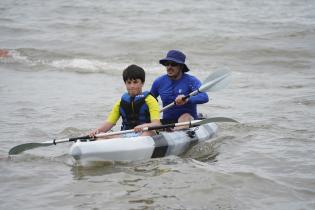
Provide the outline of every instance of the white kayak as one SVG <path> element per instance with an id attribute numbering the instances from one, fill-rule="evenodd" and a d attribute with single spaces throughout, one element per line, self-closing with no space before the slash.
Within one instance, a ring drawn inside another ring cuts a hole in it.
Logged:
<path id="1" fill-rule="evenodd" d="M 196 144 L 201 141 L 205 141 L 214 136 L 217 130 L 217 125 L 214 123 L 209 123 L 196 127 L 184 130 L 169 132 L 160 132 L 160 134 L 153 136 L 146 136 L 123 138 L 117 138 L 92 141 L 81 141 L 79 140 L 71 146 L 69 154 L 76 160 L 85 162 L 102 161 L 129 161 L 144 160 L 152 158 L 158 158 L 173 155 L 180 155 L 186 152 L 191 146 Z"/>

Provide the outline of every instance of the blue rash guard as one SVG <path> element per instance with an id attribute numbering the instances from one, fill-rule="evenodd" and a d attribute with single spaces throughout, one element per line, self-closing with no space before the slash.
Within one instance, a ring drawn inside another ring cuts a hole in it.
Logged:
<path id="1" fill-rule="evenodd" d="M 159 95 L 163 103 L 163 107 L 171 103 L 175 100 L 178 95 L 187 95 L 197 89 L 201 86 L 201 82 L 195 77 L 189 74 L 183 73 L 182 77 L 178 80 L 172 80 L 166 75 L 161 76 L 154 81 L 151 88 L 151 93 L 156 99 Z M 183 113 L 188 113 L 196 119 L 198 118 L 197 113 L 197 104 L 201 104 L 205 103 L 209 101 L 208 95 L 205 93 L 200 93 L 196 95 L 189 98 L 188 102 L 184 105 L 178 106 L 176 105 L 168 109 L 163 112 L 163 119 L 167 120 L 176 121 Z"/>

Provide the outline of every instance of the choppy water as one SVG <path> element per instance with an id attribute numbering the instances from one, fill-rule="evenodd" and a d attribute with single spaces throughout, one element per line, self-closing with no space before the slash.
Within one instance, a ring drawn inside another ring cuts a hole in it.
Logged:
<path id="1" fill-rule="evenodd" d="M 315 86 L 314 64 L 315 56 L 315 2 L 310 0 L 252 1 L 248 0 L 220 1 L 197 1 L 185 0 L 148 2 L 143 0 L 117 1 L 39 1 L 1 0 L 0 5 L 0 48 L 9 50 L 10 57 L 0 58 L 0 131 L 1 135 L 0 162 L 0 209 L 263 209 L 288 210 L 315 209 L 315 134 L 314 130 Z M 187 61 L 192 73 L 202 79 L 215 70 L 229 67 L 233 72 L 233 79 L 229 86 L 219 91 L 208 93 L 212 101 L 199 107 L 200 111 L 210 116 L 223 116 L 237 119 L 241 124 L 220 124 L 215 144 L 199 144 L 182 157 L 172 157 L 139 162 L 104 164 L 91 167 L 77 166 L 67 153 L 70 145 L 66 143 L 32 150 L 14 157 L 8 158 L 9 149 L 19 144 L 80 135 L 97 126 L 103 121 L 113 104 L 124 90 L 120 72 L 132 62 L 143 66 L 147 72 L 146 90 L 150 87 L 153 80 L 165 70 L 157 62 L 172 48 L 183 50 L 187 55 Z"/>

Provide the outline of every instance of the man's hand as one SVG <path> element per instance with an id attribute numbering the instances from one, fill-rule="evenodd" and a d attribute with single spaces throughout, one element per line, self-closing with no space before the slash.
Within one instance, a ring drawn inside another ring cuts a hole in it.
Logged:
<path id="1" fill-rule="evenodd" d="M 175 100 L 176 105 L 183 105 L 187 103 L 188 101 L 188 99 L 182 99 L 186 96 L 184 95 L 178 95 Z"/>

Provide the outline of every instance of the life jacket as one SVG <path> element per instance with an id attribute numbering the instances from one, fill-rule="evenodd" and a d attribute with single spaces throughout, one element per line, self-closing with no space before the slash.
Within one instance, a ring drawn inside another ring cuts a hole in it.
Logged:
<path id="1" fill-rule="evenodd" d="M 127 92 L 124 94 L 121 99 L 119 111 L 122 118 L 122 123 L 121 130 L 125 130 L 132 129 L 138 125 L 151 122 L 150 121 L 150 116 L 149 109 L 146 103 L 145 102 L 145 98 L 149 95 L 149 91 L 146 91 L 141 94 L 134 97 L 130 97 Z"/>

